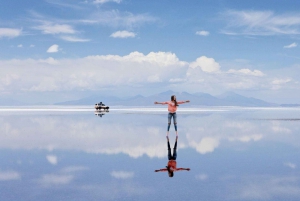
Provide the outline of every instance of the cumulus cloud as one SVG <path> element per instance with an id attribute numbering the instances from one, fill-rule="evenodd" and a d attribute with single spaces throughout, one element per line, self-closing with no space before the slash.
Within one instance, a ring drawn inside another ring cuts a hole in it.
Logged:
<path id="1" fill-rule="evenodd" d="M 4 181 L 17 180 L 21 178 L 20 174 L 18 172 L 14 171 L 1 171 L 0 169 L 0 181 Z"/>
<path id="2" fill-rule="evenodd" d="M 51 46 L 50 46 L 47 51 L 49 53 L 55 53 L 59 51 L 58 47 L 59 48 L 60 47 L 56 44 L 55 44 Z"/>
<path id="3" fill-rule="evenodd" d="M 208 36 L 210 33 L 207 31 L 198 31 L 197 30 L 196 35 L 204 36 Z"/>
<path id="4" fill-rule="evenodd" d="M 197 57 L 196 61 L 191 63 L 190 66 L 191 68 L 195 68 L 199 67 L 203 70 L 201 71 L 208 72 L 216 72 L 220 70 L 220 66 L 219 63 L 216 62 L 213 58 L 209 58 L 205 56 L 202 56 L 198 58 Z"/>
<path id="5" fill-rule="evenodd" d="M 238 74 L 250 75 L 255 76 L 264 76 L 264 75 L 261 71 L 257 70 L 250 71 L 252 70 L 248 69 L 241 69 L 239 70 L 231 69 L 227 72 L 229 73 Z"/>
<path id="6" fill-rule="evenodd" d="M 223 31 L 224 34 L 237 35 L 237 34 L 252 35 L 291 35 L 300 34 L 300 14 L 291 14 L 287 13 L 278 15 L 271 11 L 266 11 L 244 10 L 240 11 L 236 10 L 230 10 L 222 14 L 222 19 L 225 19 L 227 23 L 227 27 Z"/>
<path id="7" fill-rule="evenodd" d="M 20 36 L 22 34 L 22 30 L 20 29 L 4 28 L 0 28 L 0 39 L 6 37 L 8 38 L 12 38 Z"/>
<path id="8" fill-rule="evenodd" d="M 199 142 L 195 142 L 197 141 L 191 140 L 189 142 L 190 146 L 196 148 L 196 149 L 199 153 L 204 154 L 209 153 L 215 151 L 213 150 L 219 146 L 219 140 L 214 138 L 209 137 L 205 137 Z"/>
<path id="9" fill-rule="evenodd" d="M 133 177 L 134 176 L 134 172 L 120 171 L 112 171 L 110 174 L 111 176 L 117 179 L 128 179 Z"/>
<path id="10" fill-rule="evenodd" d="M 297 43 L 292 43 L 292 44 L 284 46 L 284 48 L 293 48 L 297 47 Z"/>
<path id="11" fill-rule="evenodd" d="M 53 165 L 56 165 L 57 163 L 57 157 L 54 155 L 47 155 L 46 157 L 49 163 Z"/>
<path id="12" fill-rule="evenodd" d="M 129 37 L 133 38 L 137 35 L 133 32 L 131 32 L 124 30 L 126 31 L 118 31 L 111 34 L 110 37 L 117 38 L 129 38 Z"/>
<path id="13" fill-rule="evenodd" d="M 33 91 L 37 92 L 56 91 L 96 90 L 100 88 L 110 87 L 117 88 L 118 86 L 131 87 L 151 87 L 159 85 L 165 87 L 169 87 L 180 84 L 183 90 L 193 90 L 193 88 L 198 91 L 218 88 L 221 90 L 244 89 L 258 89 L 270 87 L 269 89 L 288 87 L 291 85 L 284 85 L 284 83 L 292 83 L 290 78 L 286 79 L 280 77 L 274 78 L 258 70 L 251 70 L 247 68 L 238 69 L 238 65 L 243 65 L 238 62 L 234 69 L 227 71 L 222 71 L 221 66 L 215 59 L 202 56 L 191 62 L 181 61 L 174 53 L 168 52 L 152 52 L 145 54 L 138 52 L 131 52 L 130 54 L 122 56 L 116 55 L 96 55 L 73 59 L 55 59 L 51 57 L 44 59 L 8 60 L 0 61 L 0 66 L 2 74 L 0 74 L 0 92 L 9 91 Z M 54 53 L 62 50 L 56 43 L 47 49 L 47 53 Z M 29 72 L 35 72 L 34 76 Z"/>

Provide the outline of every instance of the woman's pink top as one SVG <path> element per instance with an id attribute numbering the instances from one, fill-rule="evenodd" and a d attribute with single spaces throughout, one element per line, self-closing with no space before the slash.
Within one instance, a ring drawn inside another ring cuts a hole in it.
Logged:
<path id="1" fill-rule="evenodd" d="M 175 113 L 177 109 L 177 107 L 174 102 L 170 101 L 166 101 L 168 102 L 162 102 L 163 105 L 168 104 L 168 111 L 171 113 Z M 185 101 L 177 101 L 177 104 L 181 104 L 185 103 Z"/>

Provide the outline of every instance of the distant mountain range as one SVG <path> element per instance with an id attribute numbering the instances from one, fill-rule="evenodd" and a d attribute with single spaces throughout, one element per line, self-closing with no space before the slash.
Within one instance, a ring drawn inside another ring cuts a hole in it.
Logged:
<path id="1" fill-rule="evenodd" d="M 139 95 L 125 99 L 121 99 L 116 97 L 110 96 L 106 96 L 96 95 L 81 99 L 72 101 L 62 102 L 57 103 L 54 105 L 92 105 L 100 101 L 109 106 L 118 106 L 116 105 L 125 106 L 154 106 L 154 101 L 162 102 L 170 100 L 171 95 L 176 95 L 177 100 L 190 100 L 191 102 L 185 106 L 235 106 L 258 107 L 286 106 L 290 105 L 281 105 L 267 102 L 259 99 L 248 97 L 243 96 L 232 92 L 227 92 L 219 96 L 213 96 L 207 93 L 196 93 L 192 94 L 185 92 L 180 93 L 169 90 L 164 92 L 145 97 L 140 95 Z M 298 106 L 297 104 L 292 106 Z"/>
<path id="2" fill-rule="evenodd" d="M 181 105 L 182 107 L 203 106 L 233 106 L 256 107 L 300 107 L 300 104 L 280 104 L 270 103 L 259 99 L 248 97 L 243 96 L 232 92 L 227 92 L 222 94 L 218 96 L 213 96 L 207 93 L 199 93 L 175 92 L 170 90 L 164 92 L 145 97 L 141 95 L 131 97 L 122 99 L 114 96 L 104 96 L 100 94 L 91 96 L 77 100 L 68 101 L 55 103 L 54 105 L 94 105 L 95 103 L 102 102 L 109 106 L 154 106 L 154 101 L 162 102 L 170 100 L 171 95 L 176 95 L 178 100 L 188 100 L 192 101 L 188 104 Z M 42 105 L 50 105 L 45 103 L 36 103 L 32 104 L 23 102 L 19 100 L 9 99 L 5 99 L 1 98 L 0 101 L 0 106 L 19 106 Z"/>

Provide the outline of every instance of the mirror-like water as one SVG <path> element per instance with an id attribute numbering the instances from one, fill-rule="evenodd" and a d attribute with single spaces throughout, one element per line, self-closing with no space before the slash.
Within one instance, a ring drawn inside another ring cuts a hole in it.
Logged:
<path id="1" fill-rule="evenodd" d="M 0 200 L 44 201 L 51 200 L 160 200 L 172 199 L 177 200 L 300 200 L 300 158 L 300 108 L 247 108 L 225 107 L 197 108 L 180 108 L 177 113 L 178 129 L 179 136 L 177 147 L 177 168 L 190 168 L 190 171 L 177 171 L 171 179 L 166 172 L 155 172 L 155 170 L 162 169 L 168 164 L 168 152 L 166 136 L 167 122 L 167 112 L 165 108 L 116 108 L 107 113 L 95 114 L 93 109 L 82 107 L 66 107 L 46 108 L 39 107 L 35 108 L 0 108 Z M 172 124 L 169 137 L 172 149 L 175 142 L 175 132 Z"/>

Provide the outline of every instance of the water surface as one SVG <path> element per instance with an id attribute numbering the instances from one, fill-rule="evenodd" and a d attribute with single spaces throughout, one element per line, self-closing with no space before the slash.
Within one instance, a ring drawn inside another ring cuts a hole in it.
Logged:
<path id="1" fill-rule="evenodd" d="M 299 156 L 300 152 L 300 108 L 254 108 L 226 107 L 180 108 L 177 117 L 179 134 L 177 160 L 177 166 L 191 169 L 192 170 L 176 172 L 171 179 L 166 172 L 153 172 L 157 169 L 164 168 L 168 163 L 166 134 L 167 122 L 167 112 L 165 107 L 149 108 L 132 107 L 128 108 L 113 108 L 107 113 L 96 114 L 91 107 L 47 107 L 38 107 L 0 108 L 0 200 L 46 201 L 61 200 L 162 200 L 170 199 L 177 200 L 299 200 L 300 196 Z M 174 126 L 170 128 L 170 142 L 172 147 L 175 140 Z"/>

